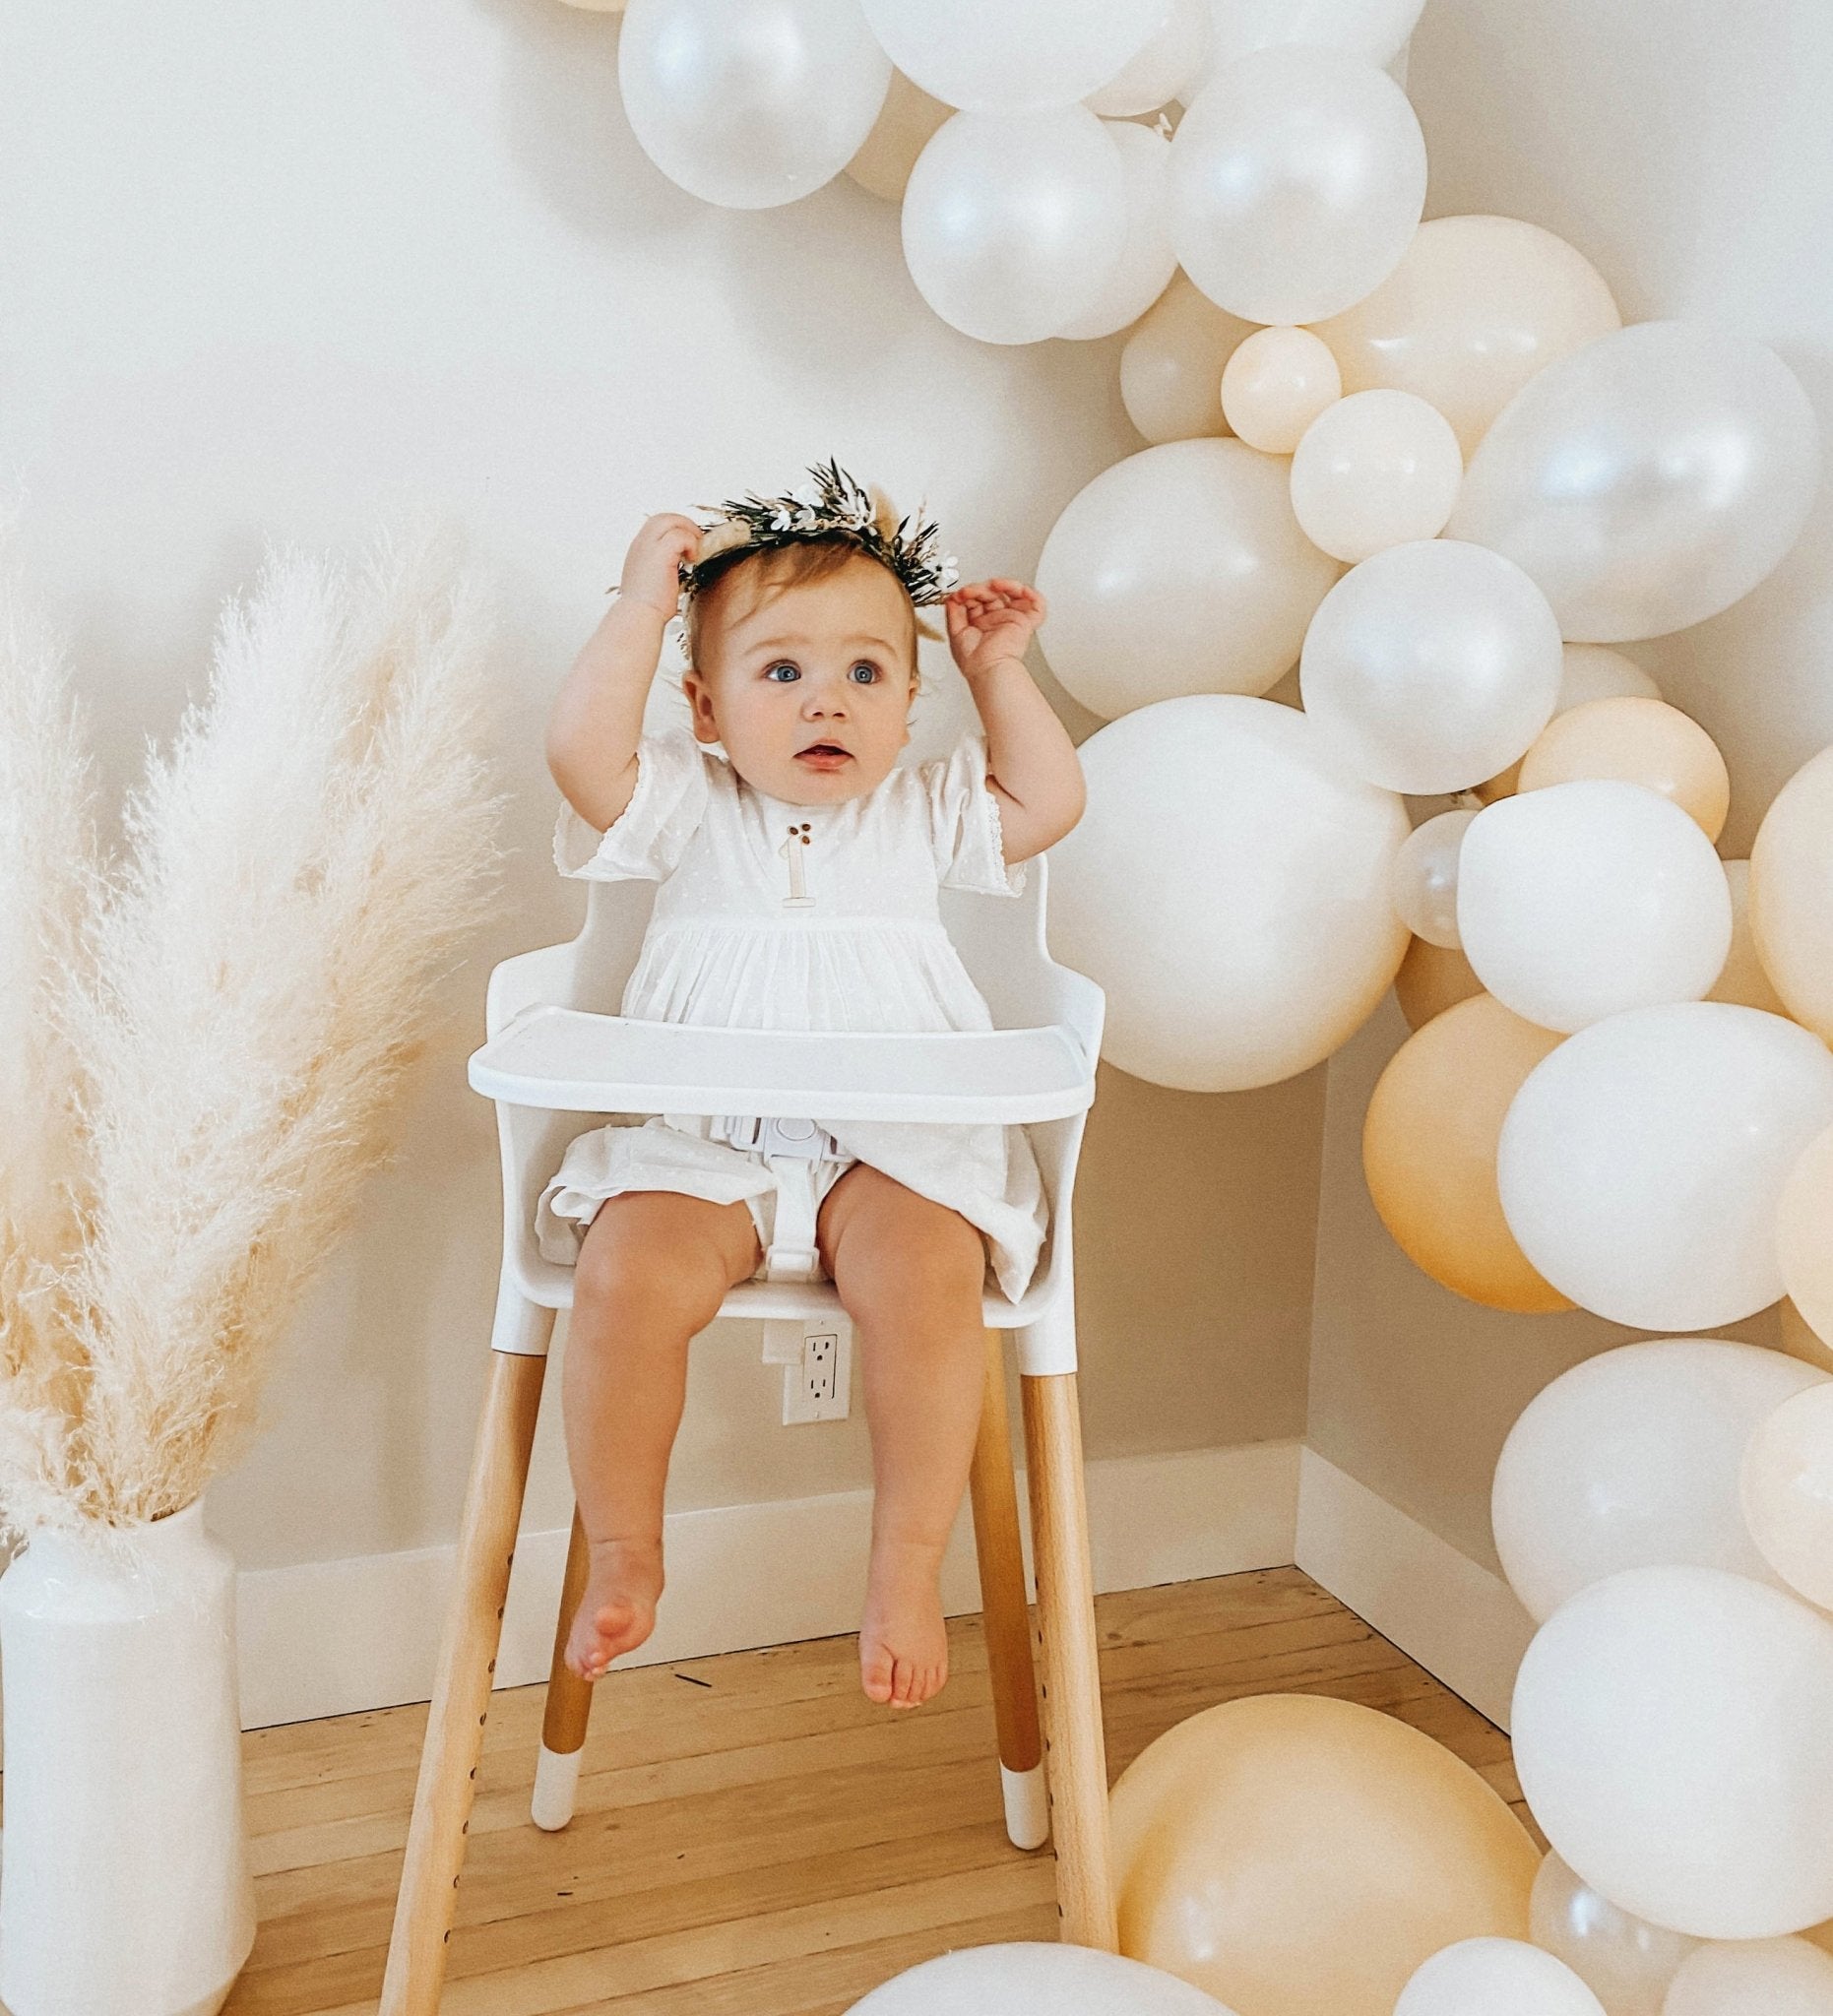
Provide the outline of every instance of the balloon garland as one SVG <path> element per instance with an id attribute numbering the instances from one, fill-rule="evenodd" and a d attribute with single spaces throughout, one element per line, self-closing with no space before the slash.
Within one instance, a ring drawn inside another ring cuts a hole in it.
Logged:
<path id="1" fill-rule="evenodd" d="M 1106 724 L 1082 745 L 1089 810 L 1053 852 L 1053 947 L 1106 989 L 1110 1061 L 1163 1086 L 1219 1092 L 1272 1084 L 1330 1056 L 1394 985 L 1412 1028 L 1370 1100 L 1363 1162 L 1382 1222 L 1425 1273 L 1476 1303 L 1520 1311 L 1583 1308 L 1649 1332 L 1710 1330 L 1782 1300 L 1788 1355 L 1711 1338 L 1662 1337 L 1602 1354 L 1552 1382 L 1516 1421 L 1496 1470 L 1491 1512 L 1507 1577 L 1540 1624 L 1515 1687 L 1515 1760 L 1552 1853 L 1543 1858 L 1481 1779 L 1394 1720 L 1327 1698 L 1268 1695 L 1204 1712 L 1152 1744 L 1114 1790 L 1124 1948 L 1216 1999 L 1179 2000 L 1165 1973 L 1004 1946 L 928 1962 L 859 2005 L 932 2016 L 967 2007 L 1221 2008 L 1226 2016 L 1721 2016 L 1760 2008 L 1830 2016 L 1833 1998 L 1833 748 L 1779 792 L 1744 863 L 1718 857 L 1731 788 L 1719 749 L 1616 645 L 1701 623 L 1763 582 L 1797 540 L 1820 477 L 1817 424 L 1801 383 L 1761 343 L 1690 320 L 1624 325 L 1604 276 L 1553 232 L 1499 215 L 1422 220 L 1427 158 L 1417 116 L 1390 74 L 1422 0 L 626 0 L 618 75 L 633 132 L 664 174 L 709 201 L 742 209 L 792 202 L 840 172 L 896 204 L 912 281 L 942 321 L 987 344 L 1125 337 L 1119 391 L 1146 446 L 1096 476 L 1059 516 L 1037 567 L 1052 612 L 1039 640 L 1061 685 Z M 1301 710 L 1264 697 L 1297 663 Z M 1414 828 L 1403 795 L 1454 800 Z"/>

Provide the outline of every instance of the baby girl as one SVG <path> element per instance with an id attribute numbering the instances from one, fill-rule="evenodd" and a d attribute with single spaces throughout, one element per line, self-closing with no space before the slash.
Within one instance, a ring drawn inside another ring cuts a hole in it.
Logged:
<path id="1" fill-rule="evenodd" d="M 624 1016 L 751 1028 L 916 1031 L 991 1028 L 990 1013 L 939 921 L 938 886 L 1021 895 L 1025 863 L 1080 818 L 1085 794 L 1076 749 L 1022 662 L 1045 605 L 1033 588 L 1002 578 L 955 589 L 930 540 L 830 463 L 814 494 L 732 503 L 710 531 L 674 513 L 651 517 L 631 543 L 615 599 L 556 696 L 546 757 L 563 795 L 554 852 L 564 874 L 654 879 L 662 886 L 620 1008 Z M 914 1708 L 946 1680 L 940 1558 L 967 1482 L 981 1395 L 985 1273 L 1013 1299 L 1025 1292 L 1048 1224 L 1039 1171 L 1022 1127 L 809 1120 L 808 1177 L 817 1207 L 808 1278 L 831 1278 L 858 1338 L 875 1482 L 870 1562 L 859 1633 L 861 1685 L 872 1700 Z M 569 1461 L 590 1553 L 590 1576 L 564 1651 L 572 1670 L 591 1679 L 650 1635 L 663 1580 L 664 1488 L 683 1403 L 688 1346 L 735 1285 L 762 1274 L 778 1190 L 750 1118 L 670 1114 L 591 1129 L 574 1141 L 538 1204 L 541 1251 L 576 1268 L 562 1393 Z M 917 682 L 918 602 L 937 602 L 983 727 L 920 768 L 897 763 Z M 664 627 L 683 605 L 691 730 L 643 731 Z"/>

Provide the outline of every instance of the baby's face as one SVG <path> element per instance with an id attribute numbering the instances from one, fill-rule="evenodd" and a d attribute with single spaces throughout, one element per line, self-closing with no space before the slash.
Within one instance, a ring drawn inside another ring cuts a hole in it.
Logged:
<path id="1" fill-rule="evenodd" d="M 913 692 L 912 618 L 903 587 L 886 567 L 862 555 L 824 578 L 754 596 L 746 584 L 731 584 L 742 591 L 709 611 L 700 636 L 700 664 L 683 674 L 698 740 L 722 741 L 735 769 L 753 788 L 792 804 L 832 803 L 864 794 L 885 779 L 910 735 L 908 717 Z M 840 754 L 806 754 L 823 744 Z"/>

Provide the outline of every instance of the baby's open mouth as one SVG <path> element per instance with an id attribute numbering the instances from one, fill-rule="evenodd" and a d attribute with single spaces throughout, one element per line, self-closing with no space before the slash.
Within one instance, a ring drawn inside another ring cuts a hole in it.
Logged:
<path id="1" fill-rule="evenodd" d="M 850 756 L 851 753 L 838 745 L 826 742 L 817 742 L 796 753 L 798 760 L 805 757 L 828 759 Z"/>

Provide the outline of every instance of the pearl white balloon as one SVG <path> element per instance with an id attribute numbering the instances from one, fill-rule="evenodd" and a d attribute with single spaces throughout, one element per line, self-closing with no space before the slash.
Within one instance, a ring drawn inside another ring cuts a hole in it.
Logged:
<path id="1" fill-rule="evenodd" d="M 868 136 L 887 95 L 892 66 L 867 28 L 857 0 L 628 0 L 617 47 L 621 95 L 633 132 L 647 155 L 669 179 L 708 202 L 743 210 L 781 205 L 804 196 L 842 171 Z"/>
<path id="2" fill-rule="evenodd" d="M 849 2016 L 1234 2016 L 1232 2011 L 1197 1987 L 1158 1969 L 1117 1955 L 1072 1944 L 1011 1942 L 956 1949 L 920 1964 L 875 1988 L 853 2005 Z"/>
<path id="3" fill-rule="evenodd" d="M 1530 1898 L 1530 1935 L 1534 1943 L 1564 1962 L 1598 1996 L 1612 2016 L 1660 2016 L 1667 1987 L 1681 1963 L 1697 1948 L 1699 1941 L 1628 1915 L 1581 1880 L 1557 1855 L 1549 1851 L 1538 1871 Z"/>
<path id="4" fill-rule="evenodd" d="M 1660 2016 L 1833 2016 L 1833 1957 L 1806 1940 L 1796 1936 L 1729 1943 L 1712 1942 L 1697 1949 L 1676 1974 Z"/>
<path id="5" fill-rule="evenodd" d="M 1806 1031 L 1772 1014 L 1727 1003 L 1697 1001 L 1632 1010 L 1598 1022 L 1570 1037 L 1530 1072 L 1511 1103 L 1499 1139 L 1497 1174 L 1503 1217 L 1531 1264 L 1565 1296 L 1609 1320 L 1657 1331 L 1695 1331 L 1738 1321 L 1778 1300 L 1784 1289 L 1773 1235 L 1778 1199 L 1795 1158 L 1833 1117 L 1833 1051 Z M 1469 854 L 1486 811 L 1466 840 L 1465 877 L 1470 874 Z"/>
<path id="6" fill-rule="evenodd" d="M 1050 610 L 1039 638 L 1053 673 L 1080 704 L 1108 719 L 1152 702 L 1197 691 L 1266 692 L 1296 659 L 1308 623 L 1339 570 L 1304 538 L 1292 514 L 1285 465 L 1236 441 L 1204 439 L 1152 446 L 1102 471 L 1064 509 L 1045 540 L 1035 577 Z"/>
<path id="7" fill-rule="evenodd" d="M 1540 1026 L 1569 1033 L 1628 1009 L 1704 998 L 1722 973 L 1733 939 L 1731 891 L 1714 847 L 1686 810 L 1647 787 L 1617 779 L 1575 780 L 1507 797 L 1484 808 L 1464 841 L 1458 898 L 1461 946 L 1485 987 L 1515 1013 Z"/>
<path id="8" fill-rule="evenodd" d="M 1105 117 L 1133 115 L 1165 106 L 1207 66 L 1214 40 L 1209 0 L 1173 0 L 1168 20 L 1110 82 L 1085 99 L 1090 108 Z"/>
<path id="9" fill-rule="evenodd" d="M 1338 313 L 1369 293 L 1399 263 L 1420 220 L 1425 193 L 1426 159 L 1422 134 L 1406 94 L 1386 72 L 1360 58 L 1330 49 L 1280 45 L 1220 68 L 1190 105 L 1172 138 L 1172 237 L 1183 268 L 1207 295 L 1232 312 L 1264 325 L 1303 323 Z"/>
<path id="10" fill-rule="evenodd" d="M 1343 397 L 1320 413 L 1298 441 L 1290 472 L 1295 514 L 1311 542 L 1340 559 L 1355 564 L 1391 545 L 1436 537 L 1451 514 L 1462 475 L 1462 458 L 1455 432 L 1441 413 L 1416 395 L 1396 390 L 1371 390 Z"/>
<path id="11" fill-rule="evenodd" d="M 1833 1381 L 1823 1380 L 1795 1396 L 1785 1397 L 1756 1428 L 1743 1452 L 1739 1482 L 1741 1508 L 1754 1544 L 1766 1565 L 1799 1595 L 1822 1607 L 1833 1609 Z"/>
<path id="12" fill-rule="evenodd" d="M 1289 43 L 1335 48 L 1355 54 L 1380 67 L 1390 64 L 1407 42 L 1422 10 L 1423 0 L 1211 0 L 1214 36 L 1210 63 L 1185 89 L 1186 102 L 1222 64 L 1233 62 L 1261 48 Z"/>
<path id="13" fill-rule="evenodd" d="M 1705 1939 L 1759 1938 L 1800 1931 L 1833 1913 L 1833 1621 L 1774 1589 L 1714 1568 L 1671 1564 L 1626 1570 L 1581 1590 L 1540 1627 L 1519 1668 L 1511 1705 L 1513 1759 L 1527 1802 L 1553 1849 L 1589 1884 L 1634 1917 Z"/>
<path id="14" fill-rule="evenodd" d="M 1651 320 L 1604 335 L 1536 373 L 1496 416 L 1471 459 L 1449 532 L 1510 555 L 1544 588 L 1569 640 L 1607 642 L 1657 636 L 1695 624 L 1738 599 L 1773 570 L 1797 538 L 1817 486 L 1820 460 L 1814 411 L 1798 379 L 1771 349 L 1731 330 L 1692 322 Z"/>
<path id="15" fill-rule="evenodd" d="M 1748 1439 L 1785 1400 L 1831 1381 L 1794 1358 L 1762 1347 L 1713 1339 L 1638 1342 L 1602 1353 L 1564 1372 L 1539 1393 L 1513 1423 L 1496 1464 L 1491 1494 L 1491 1528 L 1507 1581 L 1532 1616 L 1542 1622 L 1580 1589 L 1626 1568 L 1677 1562 L 1716 1567 L 1787 1589 L 1753 1543 L 1740 1503 L 1740 1468 Z"/>
<path id="16" fill-rule="evenodd" d="M 1539 590 L 1512 563 L 1481 547 L 1442 538 L 1392 545 L 1352 569 L 1323 598 L 1304 638 L 1300 673 L 1304 709 L 1350 768 L 1386 788 L 1421 796 L 1472 788 L 1523 754 L 1551 716 L 1562 668 L 1557 627 Z"/>
<path id="17" fill-rule="evenodd" d="M 866 19 L 896 67 L 933 96 L 967 110 L 1001 113 L 1071 104 L 1110 83 L 1167 22 L 1171 0 L 863 0 Z"/>
<path id="18" fill-rule="evenodd" d="M 1272 701 L 1206 693 L 1143 706 L 1097 731 L 1079 747 L 1089 799 L 1081 822 L 1051 850 L 1049 943 L 1056 958 L 1094 976 L 1107 992 L 1104 1057 L 1119 1068 L 1154 1083 L 1193 1091 L 1240 1091 L 1285 1080 L 1327 1057 L 1368 1017 L 1391 983 L 1409 939 L 1388 899 L 1392 860 L 1409 829 L 1403 800 L 1355 779 L 1331 760 L 1304 715 Z"/>
<path id="19" fill-rule="evenodd" d="M 1142 316 L 1166 289 L 1177 265 L 1169 234 L 1167 200 L 1170 143 L 1151 127 L 1124 120 L 1103 121 L 1119 154 L 1123 172 L 1127 220 L 1121 251 L 1105 278 L 1101 294 L 1093 307 L 1055 333 L 1076 341 L 1107 336 L 1128 327 Z"/>
<path id="20" fill-rule="evenodd" d="M 1128 220 L 1126 175 L 1118 150 L 1101 119 L 1079 104 L 1014 114 L 958 113 L 933 134 L 912 168 L 901 215 L 903 247 L 912 277 L 927 304 L 949 325 L 983 342 L 1018 345 L 1046 338 L 1095 306 L 1105 281 L 1125 248 Z"/>
<path id="21" fill-rule="evenodd" d="M 1457 921 L 1458 863 L 1464 836 L 1477 812 L 1458 808 L 1426 820 L 1409 836 L 1396 858 L 1391 885 L 1395 910 L 1415 935 L 1445 949 L 1457 949 L 1460 943 Z"/>
<path id="22" fill-rule="evenodd" d="M 1288 327 L 1262 328 L 1242 341 L 1229 356 L 1222 372 L 1221 395 L 1223 413 L 1239 438 L 1265 453 L 1290 456 L 1312 423 L 1341 396 L 1341 373 L 1329 346 L 1307 330 Z"/>
<path id="23" fill-rule="evenodd" d="M 1602 2003 L 1578 1976 L 1556 1958 L 1525 1942 L 1493 1935 L 1463 1939 L 1430 1956 L 1413 1973 L 1395 2004 L 1393 2016 L 1607 2016 Z"/>

